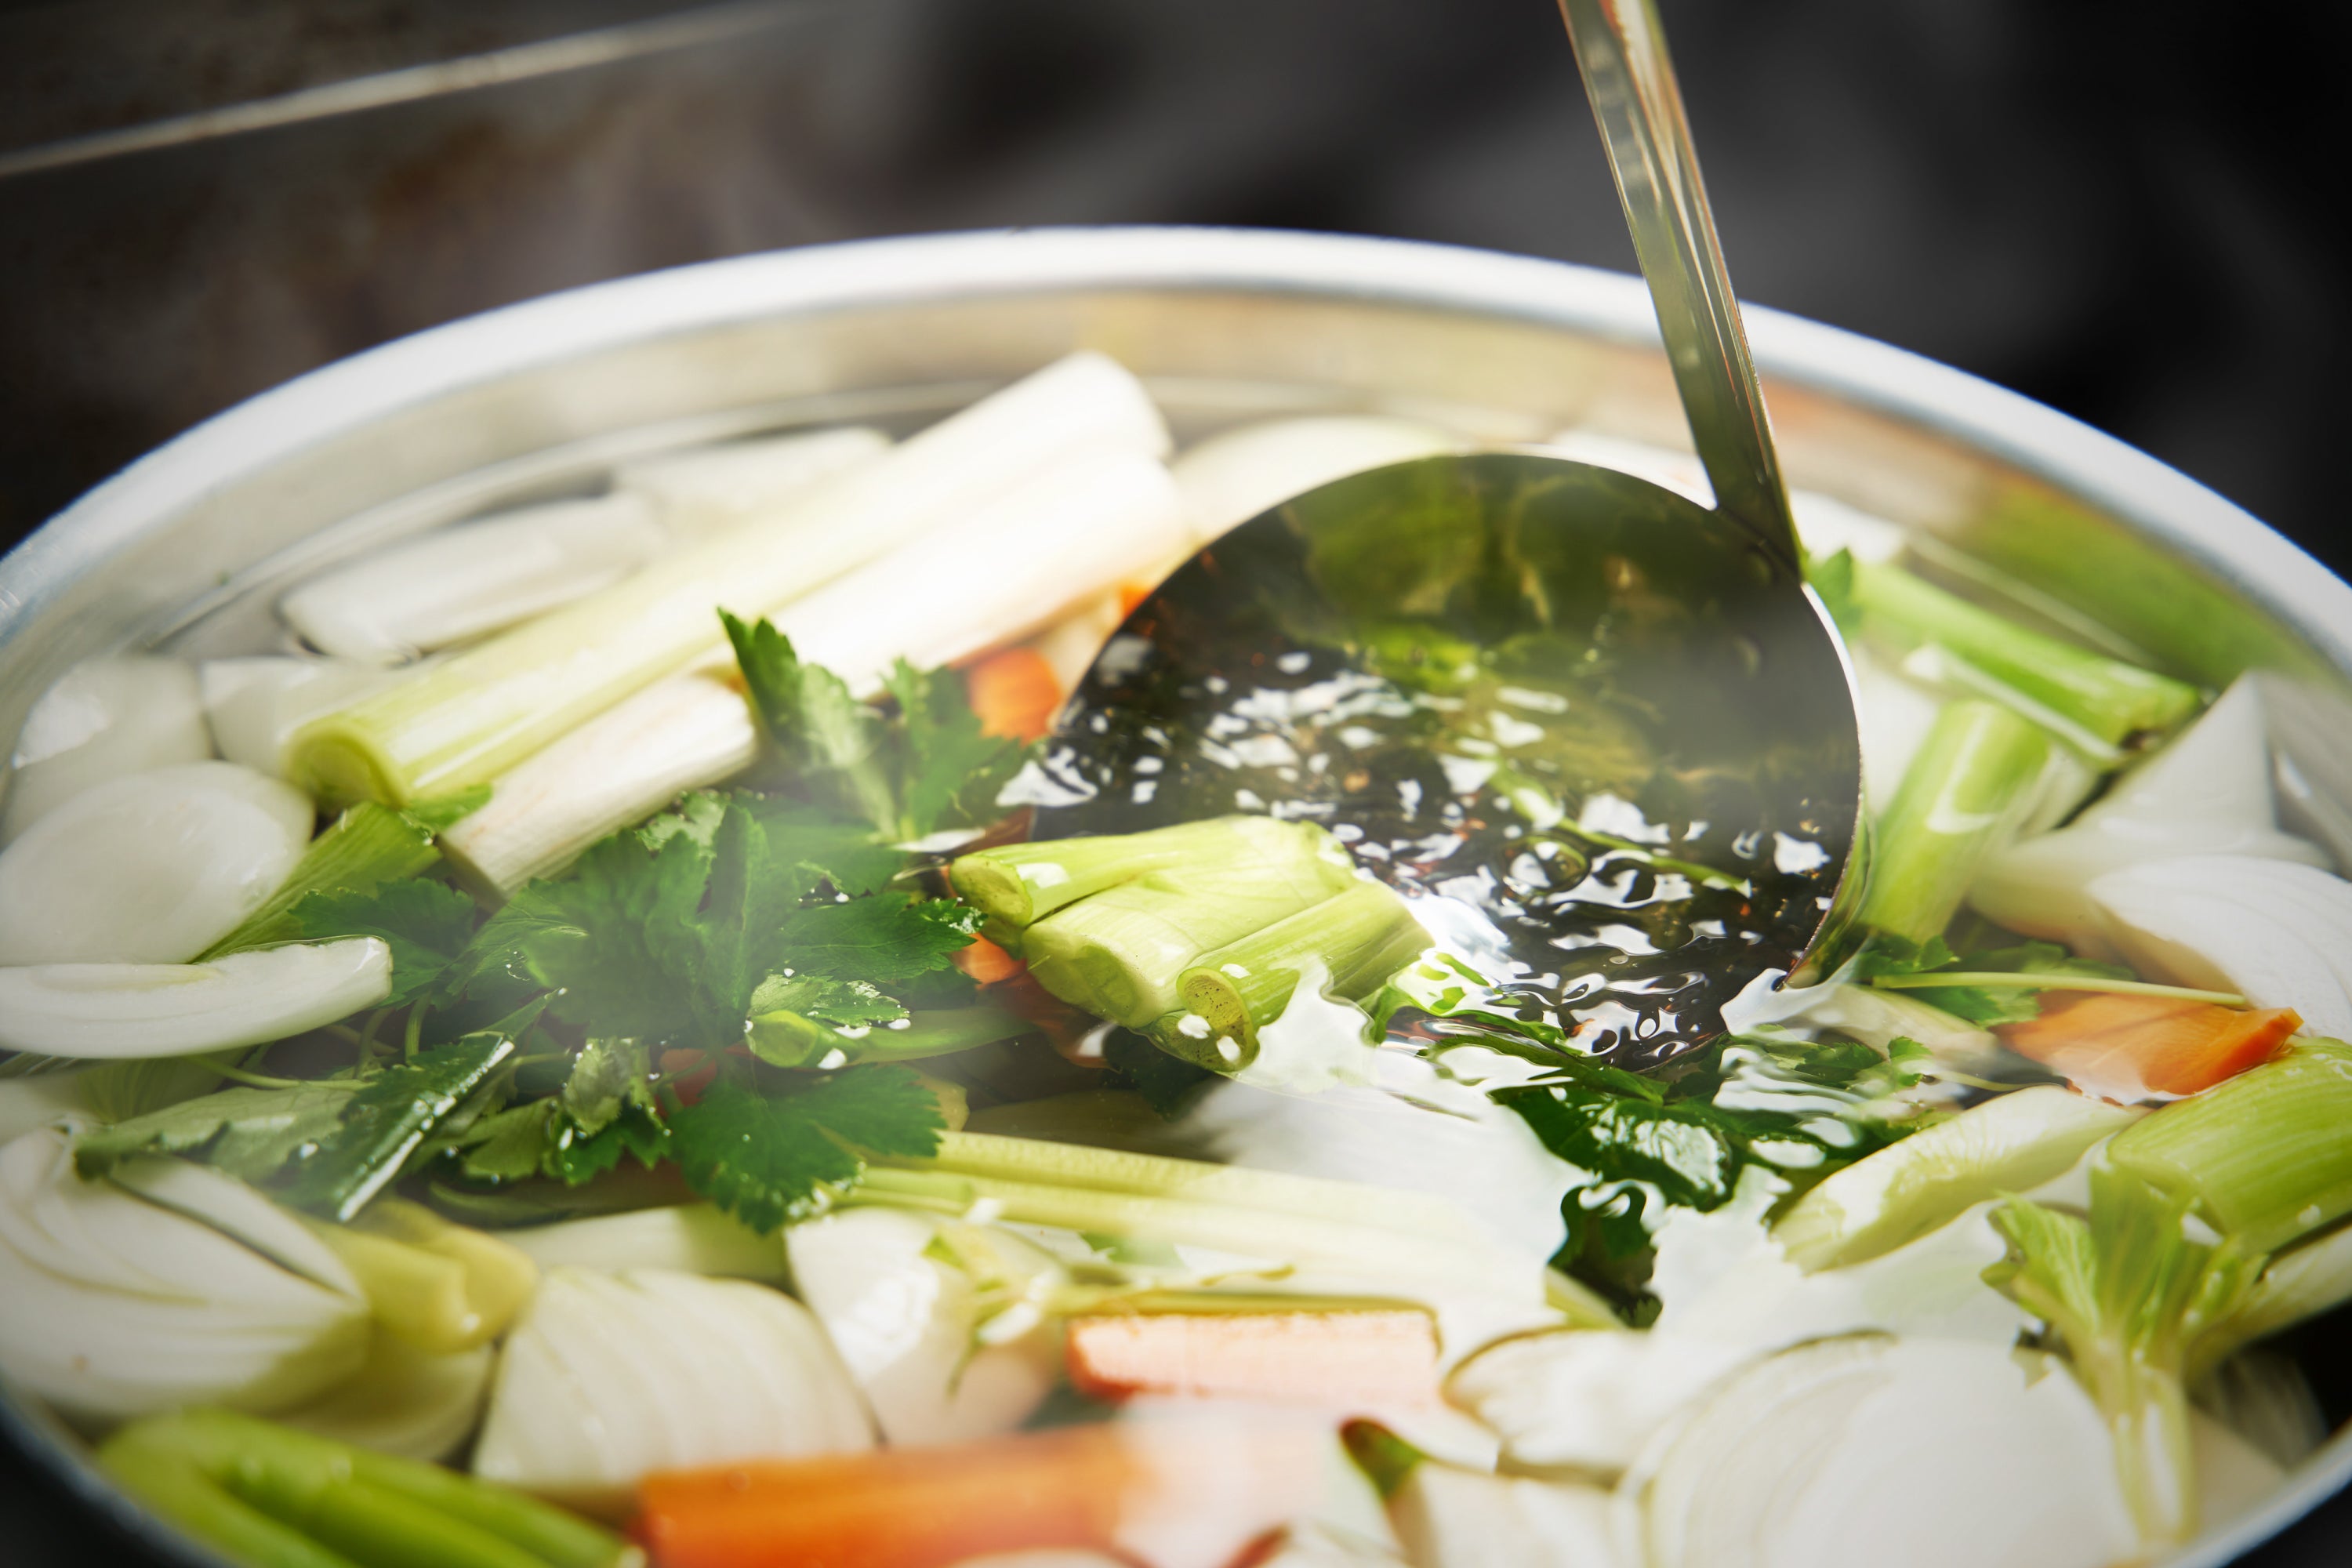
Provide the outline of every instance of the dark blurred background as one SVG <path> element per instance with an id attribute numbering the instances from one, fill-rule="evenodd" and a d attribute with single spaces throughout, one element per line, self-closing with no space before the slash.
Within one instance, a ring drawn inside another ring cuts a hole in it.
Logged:
<path id="1" fill-rule="evenodd" d="M 875 235 L 1000 226 L 1135 221 L 1263 225 L 1429 238 L 1630 268 L 1633 258 L 1566 43 L 1549 0 L 755 0 L 716 5 L 611 0 L 89 0 L 0 8 L 0 539 L 12 540 L 132 458 L 221 408 L 320 363 L 424 327 L 552 289 L 717 256 Z M 2344 568 L 2351 559 L 2327 463 L 2343 440 L 2352 327 L 2333 209 L 2352 142 L 2352 95 L 2341 90 L 2352 5 L 2272 6 L 2255 22 L 2178 0 L 1663 0 L 1730 264 L 1743 296 L 1911 347 L 2050 403 L 2171 461 Z M 0 1464 L 0 1563 L 135 1563 L 128 1549 L 95 1543 L 23 1467 Z M 2335 1508 L 2251 1561 L 2273 1568 L 2352 1562 L 2352 1504 Z"/>

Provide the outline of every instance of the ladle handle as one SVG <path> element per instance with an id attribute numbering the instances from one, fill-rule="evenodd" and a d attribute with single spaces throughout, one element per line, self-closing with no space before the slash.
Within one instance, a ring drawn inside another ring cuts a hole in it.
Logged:
<path id="1" fill-rule="evenodd" d="M 1610 158 L 1638 259 L 1649 287 L 1688 423 L 1721 510 L 1795 563 L 1801 556 L 1761 395 L 1706 195 L 1654 0 L 1558 0 Z"/>

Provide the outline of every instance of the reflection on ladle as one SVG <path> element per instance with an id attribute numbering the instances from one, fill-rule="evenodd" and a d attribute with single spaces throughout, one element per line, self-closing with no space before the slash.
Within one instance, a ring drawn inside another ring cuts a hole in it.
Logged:
<path id="1" fill-rule="evenodd" d="M 1860 802 L 1859 742 L 1850 681 L 1834 630 L 1804 586 L 1787 500 L 1657 25 L 1647 0 L 1561 0 L 1697 446 L 1719 501 L 1716 510 L 1618 471 L 1527 451 L 1425 458 L 1328 483 L 1257 516 L 1192 559 L 1138 608 L 1086 676 L 1049 748 L 1037 836 L 1117 832 L 1236 811 L 1307 817 L 1328 826 L 1374 874 L 1415 898 L 1424 926 L 1501 983 L 1488 1005 L 1632 1066 L 1662 1061 L 1721 1029 L 1721 1005 L 1769 969 L 1793 970 L 1835 933 L 1853 861 Z"/>

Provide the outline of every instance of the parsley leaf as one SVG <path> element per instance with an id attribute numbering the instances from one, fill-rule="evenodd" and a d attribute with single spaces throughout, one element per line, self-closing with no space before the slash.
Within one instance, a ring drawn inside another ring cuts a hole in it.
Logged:
<path id="1" fill-rule="evenodd" d="M 559 1099 L 562 1109 L 584 1134 L 593 1135 L 611 1124 L 627 1104 L 653 1110 L 648 1048 L 637 1039 L 601 1037 L 591 1037 L 575 1059 Z"/>
<path id="2" fill-rule="evenodd" d="M 259 1182 L 276 1173 L 306 1145 L 319 1144 L 335 1134 L 362 1080 L 349 1077 L 307 1082 L 288 1089 L 238 1087 L 208 1094 L 110 1126 L 83 1132 L 74 1142 L 77 1172 L 86 1179 L 101 1176 L 124 1159 L 142 1153 L 175 1154 L 192 1157 L 247 1182 Z"/>
<path id="3" fill-rule="evenodd" d="M 715 1084 L 696 1105 L 677 1110 L 670 1120 L 669 1151 L 692 1189 L 763 1235 L 813 1212 L 824 1202 L 823 1190 L 855 1182 L 866 1168 L 862 1152 L 922 1157 L 935 1152 L 943 1121 L 936 1100 L 913 1072 L 877 1065 L 809 1076 L 784 1092 L 765 1096 L 729 1083 Z"/>
<path id="4" fill-rule="evenodd" d="M 382 938 L 392 950 L 393 988 L 385 1005 L 406 1003 L 432 987 L 465 949 L 473 934 L 477 912 L 473 900 L 458 889 L 434 880 L 419 879 L 382 883 L 370 891 L 311 892 L 293 907 L 287 917 L 299 941 L 315 942 L 357 937 Z"/>
<path id="5" fill-rule="evenodd" d="M 1957 974 L 1990 973 L 2129 978 L 2130 970 L 2075 957 L 2056 944 L 2038 941 L 1958 956 L 1937 937 L 1917 945 L 1880 932 L 1871 938 L 1854 960 L 1853 978 L 1867 983 L 1887 978 L 1911 978 L 1949 970 Z M 1983 1027 L 2032 1019 L 2040 1014 L 2042 993 L 2036 989 L 1961 984 L 1944 986 L 1903 985 L 1906 994 Z"/>
<path id="6" fill-rule="evenodd" d="M 1805 577 L 1841 631 L 1850 637 L 1859 635 L 1863 616 L 1854 586 L 1855 563 L 1849 550 L 1842 549 L 1826 557 L 1809 557 Z"/>
<path id="7" fill-rule="evenodd" d="M 802 973 L 886 984 L 949 967 L 953 954 L 969 945 L 982 917 L 977 909 L 941 900 L 919 900 L 908 894 L 884 893 L 838 903 L 815 905 L 796 910 L 783 924 L 782 951 L 790 955 L 792 968 Z"/>
<path id="8" fill-rule="evenodd" d="M 886 735 L 880 715 L 856 699 L 831 670 L 801 662 L 788 637 L 764 618 L 748 624 L 723 610 L 719 613 L 737 656 L 752 709 L 765 732 L 799 771 L 804 784 L 821 795 L 837 801 L 887 831 L 898 826 L 895 795 L 881 753 Z"/>
<path id="9" fill-rule="evenodd" d="M 334 1130 L 318 1141 L 315 1152 L 295 1162 L 282 1195 L 288 1203 L 325 1213 L 338 1221 L 347 1220 L 394 1179 L 427 1138 L 461 1111 L 516 1048 L 516 1037 L 529 1023 L 528 1018 L 506 1027 L 479 1031 L 374 1075 L 349 1098 Z"/>
<path id="10" fill-rule="evenodd" d="M 559 1116 L 551 1119 L 551 1132 L 541 1169 L 575 1187 L 616 1168 L 625 1153 L 634 1156 L 644 1167 L 652 1168 L 669 1152 L 669 1129 L 651 1108 L 630 1102 L 611 1122 L 593 1134 L 583 1134 Z"/>
<path id="11" fill-rule="evenodd" d="M 901 835 L 917 840 L 940 828 L 983 823 L 997 816 L 996 796 L 1020 766 L 1025 749 L 1018 741 L 984 734 L 960 673 L 945 668 L 919 673 L 901 658 L 887 677 L 887 689 L 899 704 L 901 725 Z"/>

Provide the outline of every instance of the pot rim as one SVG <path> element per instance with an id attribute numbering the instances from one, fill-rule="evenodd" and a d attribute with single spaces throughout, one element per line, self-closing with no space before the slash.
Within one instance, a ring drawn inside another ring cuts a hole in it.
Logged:
<path id="1" fill-rule="evenodd" d="M 1656 345 L 1660 338 L 1646 287 L 1636 276 L 1566 263 L 1420 241 L 1255 229 L 1126 226 L 1003 230 L 857 240 L 692 264 L 559 291 L 426 330 L 311 371 L 206 420 L 132 463 L 52 518 L 0 561 L 0 654 L 63 588 L 95 572 L 201 494 L 426 399 L 581 355 L 746 321 L 943 301 L 1079 290 L 1250 293 L 1348 299 L 1563 330 L 1621 343 Z M 1775 310 L 1743 307 L 1758 371 L 1955 440 L 2070 493 L 2245 594 L 2337 670 L 2352 677 L 2352 587 L 2242 509 L 2155 458 L 2043 405 L 1911 352 Z M 0 1432 L 91 1508 L 178 1562 L 218 1563 L 118 1492 L 54 1421 L 0 1396 Z M 2171 1562 L 2171 1568 L 2214 1568 L 2281 1530 L 2352 1479 L 2352 1427 L 2305 1461 L 2263 1505 Z"/>

